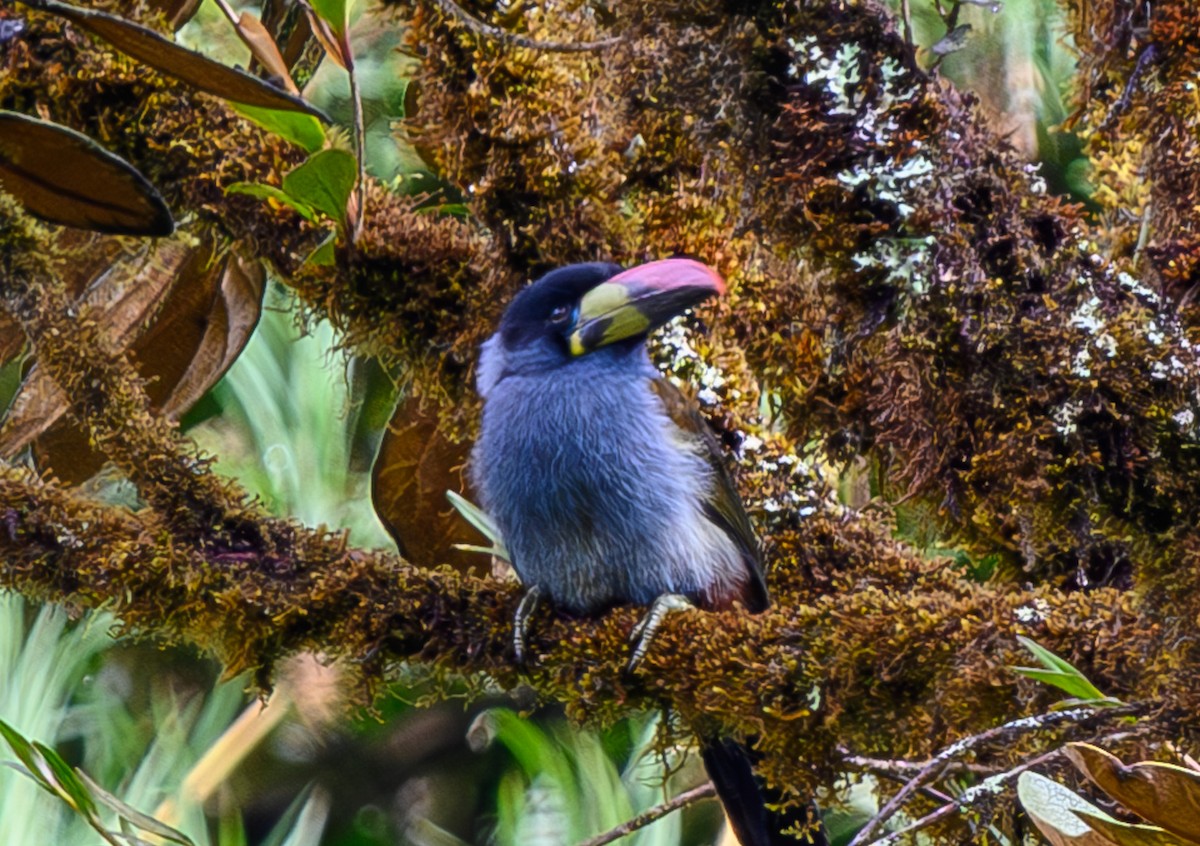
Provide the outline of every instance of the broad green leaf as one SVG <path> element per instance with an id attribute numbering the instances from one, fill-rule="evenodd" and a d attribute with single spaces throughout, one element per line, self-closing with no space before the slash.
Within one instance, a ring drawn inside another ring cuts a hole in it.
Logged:
<path id="1" fill-rule="evenodd" d="M 280 189 L 273 186 L 257 183 L 237 182 L 226 187 L 226 193 L 235 194 L 244 194 L 262 199 L 273 200 L 293 209 L 310 222 L 317 222 L 317 218 L 314 208 Z"/>
<path id="2" fill-rule="evenodd" d="M 1127 766 L 1107 751 L 1086 743 L 1069 743 L 1065 750 L 1069 759 L 1084 775 L 1122 805 L 1150 822 L 1192 842 L 1200 843 L 1200 773 L 1171 764 L 1147 761 Z"/>
<path id="3" fill-rule="evenodd" d="M 283 190 L 295 200 L 308 205 L 337 221 L 342 228 L 346 226 L 347 203 L 357 178 L 357 163 L 353 155 L 342 150 L 332 149 L 316 153 L 305 162 L 285 175 L 283 181 Z"/>
<path id="4" fill-rule="evenodd" d="M 112 234 L 166 236 L 174 231 L 174 222 L 163 198 L 136 168 L 85 136 L 66 127 L 10 111 L 0 110 L 0 187 L 18 199 L 30 213 L 51 222 Z"/>
<path id="5" fill-rule="evenodd" d="M 82 771 L 77 769 L 75 772 L 97 802 L 115 812 L 123 821 L 127 821 L 142 830 L 168 841 L 186 846 L 192 846 L 192 840 L 176 829 L 132 807 L 98 785 Z"/>
<path id="6" fill-rule="evenodd" d="M 305 101 L 240 70 L 222 64 L 181 46 L 150 29 L 117 16 L 98 11 L 80 8 L 54 0 L 25 0 L 29 6 L 64 17 L 80 27 L 103 39 L 133 58 L 200 91 L 234 102 L 260 107 L 307 112 L 329 123 L 330 119 L 320 110 Z"/>
<path id="7" fill-rule="evenodd" d="M 322 124 L 312 115 L 294 111 L 287 111 L 235 104 L 235 110 L 263 128 L 289 141 L 310 153 L 315 153 L 325 146 L 326 137 Z"/>

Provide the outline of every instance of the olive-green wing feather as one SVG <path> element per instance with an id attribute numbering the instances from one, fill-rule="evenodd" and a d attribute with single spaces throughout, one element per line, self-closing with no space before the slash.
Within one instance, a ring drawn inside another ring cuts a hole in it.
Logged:
<path id="1" fill-rule="evenodd" d="M 734 541 L 741 553 L 750 576 L 744 601 L 750 611 L 756 613 L 765 609 L 769 604 L 769 597 L 764 578 L 758 541 L 731 477 L 720 445 L 694 401 L 685 396 L 674 384 L 663 377 L 651 381 L 652 388 L 661 400 L 668 415 L 687 437 L 695 438 L 713 471 L 714 485 L 710 500 L 705 505 L 705 515 Z"/>

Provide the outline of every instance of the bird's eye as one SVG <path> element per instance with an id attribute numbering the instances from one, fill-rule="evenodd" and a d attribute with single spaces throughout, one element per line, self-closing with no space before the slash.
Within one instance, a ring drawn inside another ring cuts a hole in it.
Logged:
<path id="1" fill-rule="evenodd" d="M 563 323 L 570 317 L 572 310 L 570 306 L 558 306 L 550 313 L 549 322 L 554 324 Z"/>

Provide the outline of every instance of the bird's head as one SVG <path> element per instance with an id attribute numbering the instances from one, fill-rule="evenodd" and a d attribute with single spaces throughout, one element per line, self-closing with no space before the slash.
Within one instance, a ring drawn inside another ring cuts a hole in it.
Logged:
<path id="1" fill-rule="evenodd" d="M 590 263 L 567 266 L 550 272 L 520 292 L 505 311 L 498 330 L 488 344 L 511 367 L 553 369 L 603 349 L 622 353 L 640 345 L 650 332 L 710 296 L 724 294 L 726 284 L 716 272 L 701 263 L 687 259 L 663 259 L 624 270 L 610 263 Z M 485 358 L 492 351 L 485 348 Z"/>

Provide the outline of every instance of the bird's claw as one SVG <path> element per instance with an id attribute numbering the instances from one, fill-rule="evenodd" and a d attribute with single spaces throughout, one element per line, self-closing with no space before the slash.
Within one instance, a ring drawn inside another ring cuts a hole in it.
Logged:
<path id="1" fill-rule="evenodd" d="M 536 585 L 529 588 L 522 598 L 515 612 L 513 622 L 514 627 L 513 646 L 516 661 L 518 665 L 524 665 L 526 661 L 526 641 L 531 619 L 539 604 L 542 597 L 542 590 Z"/>
<path id="2" fill-rule="evenodd" d="M 694 605 L 687 597 L 680 594 L 663 594 L 656 599 L 648 611 L 631 631 L 629 640 L 636 643 L 626 669 L 630 673 L 634 672 L 644 659 L 654 636 L 665 619 L 672 613 L 693 609 Z"/>

